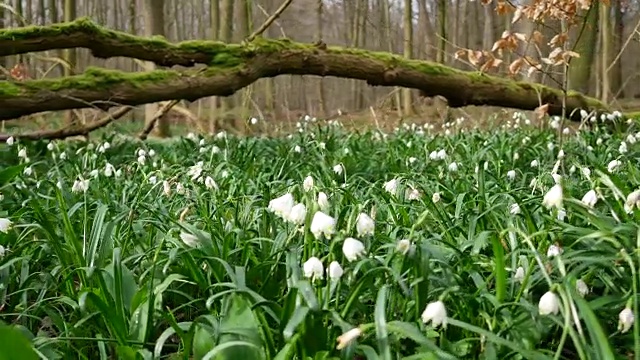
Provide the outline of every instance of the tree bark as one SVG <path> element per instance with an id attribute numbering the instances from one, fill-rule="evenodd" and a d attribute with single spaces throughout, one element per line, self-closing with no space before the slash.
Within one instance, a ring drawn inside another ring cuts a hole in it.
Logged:
<path id="1" fill-rule="evenodd" d="M 0 120 L 14 119 L 37 112 L 94 107 L 105 109 L 121 105 L 139 105 L 175 99 L 195 100 L 209 96 L 229 96 L 260 79 L 286 74 L 328 76 L 362 80 L 373 86 L 398 86 L 417 89 L 425 96 L 443 96 L 448 100 L 449 106 L 483 105 L 509 107 L 532 110 L 540 106 L 539 95 L 543 104 L 549 104 L 549 113 L 556 116 L 562 113 L 562 91 L 533 83 L 517 82 L 504 78 L 458 70 L 436 63 L 408 59 L 388 53 L 294 42 L 290 40 L 273 40 L 258 38 L 252 42 L 240 44 L 227 44 L 209 41 L 191 41 L 174 44 L 156 38 L 150 39 L 105 29 L 83 19 L 74 22 L 43 27 L 18 28 L 0 31 L 0 55 L 13 55 L 26 52 L 79 47 L 87 48 L 100 57 L 131 57 L 167 66 L 178 65 L 208 64 L 208 69 L 193 77 L 195 70 L 180 71 L 162 69 L 139 73 L 132 73 L 92 68 L 79 75 L 56 79 L 29 80 L 21 82 L 0 81 Z M 571 93 L 567 100 L 567 113 L 574 114 L 573 119 L 579 120 L 580 116 L 576 109 L 607 110 L 606 104 L 578 93 Z"/>
<path id="2" fill-rule="evenodd" d="M 590 89 L 590 79 L 596 52 L 596 47 L 598 36 L 599 6 L 598 2 L 593 2 L 586 14 L 584 26 L 578 26 L 578 38 L 576 43 L 575 50 L 581 56 L 571 60 L 571 66 L 569 72 L 569 89 L 581 92 L 587 94 Z"/>

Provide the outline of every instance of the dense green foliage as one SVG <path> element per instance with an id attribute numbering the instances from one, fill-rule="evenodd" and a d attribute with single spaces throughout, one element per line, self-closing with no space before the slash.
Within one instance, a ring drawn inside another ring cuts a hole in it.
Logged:
<path id="1" fill-rule="evenodd" d="M 308 121 L 301 132 L 287 138 L 183 137 L 164 143 L 141 143 L 115 137 L 91 144 L 68 142 L 0 145 L 0 217 L 12 221 L 0 234 L 3 253 L 0 262 L 0 321 L 12 326 L 0 328 L 0 349 L 10 345 L 28 357 L 29 343 L 42 358 L 119 359 L 185 358 L 206 359 L 392 359 L 407 357 L 414 359 L 604 359 L 640 357 L 640 329 L 634 324 L 625 333 L 619 329 L 619 313 L 626 307 L 638 314 L 639 209 L 625 210 L 626 197 L 640 186 L 640 147 L 632 136 L 593 132 L 567 135 L 562 143 L 554 133 L 530 129 L 432 136 L 420 128 L 405 128 L 388 135 L 378 133 L 348 134 L 336 125 L 318 127 Z M 270 201 L 288 192 L 308 209 L 301 227 L 269 210 Z M 306 279 L 303 265 L 312 255 L 320 259 L 325 270 L 336 260 L 345 272 L 340 276 Z M 321 204 L 326 214 L 336 219 L 334 236 L 316 238 L 309 228 Z M 446 327 L 435 322 L 424 324 L 422 318 L 426 305 L 442 300 L 446 309 Z M 563 185 L 563 210 L 543 207 L 543 198 L 556 181 Z M 550 290 L 559 298 L 559 312 L 541 316 L 538 301 Z M 363 333 L 339 351 L 335 339 L 357 325 Z M 363 242 L 365 252 L 349 253 L 342 248 L 349 236 Z M 584 194 L 593 189 L 598 199 L 593 209 L 580 202 Z M 373 235 L 365 233 L 370 224 L 356 220 L 364 212 L 376 221 Z M 328 206 L 317 202 L 319 191 L 328 195 Z M 557 257 L 547 251 L 554 244 L 562 250 Z M 609 172 L 611 160 L 621 163 Z M 557 162 L 560 146 L 565 156 Z"/>

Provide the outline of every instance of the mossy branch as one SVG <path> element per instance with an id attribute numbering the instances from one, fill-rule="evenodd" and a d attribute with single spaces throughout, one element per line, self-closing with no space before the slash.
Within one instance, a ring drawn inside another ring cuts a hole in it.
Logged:
<path id="1" fill-rule="evenodd" d="M 330 47 L 294 42 L 286 39 L 274 40 L 260 38 L 240 44 L 229 44 L 207 41 L 194 41 L 172 44 L 160 38 L 144 38 L 105 29 L 84 18 L 72 22 L 41 27 L 28 27 L 0 31 L 0 56 L 35 51 L 76 47 L 86 47 L 99 57 L 126 56 L 154 62 L 162 66 L 179 65 L 208 64 L 207 70 L 195 75 L 196 71 L 159 70 L 137 73 L 91 68 L 80 75 L 56 79 L 30 80 L 22 82 L 0 81 L 0 120 L 12 119 L 39 112 L 96 106 L 104 108 L 120 105 L 136 105 L 176 99 L 194 100 L 209 96 L 228 96 L 262 78 L 288 74 L 327 76 L 362 80 L 373 86 L 395 86 L 418 89 L 425 96 L 444 96 L 452 107 L 471 105 L 488 105 L 533 110 L 541 104 L 549 103 L 549 114 L 561 115 L 562 91 L 532 83 L 518 82 L 503 78 L 459 70 L 431 62 L 405 59 L 394 54 L 341 47 Z M 608 109 L 602 102 L 578 93 L 571 93 L 567 101 L 567 111 L 574 114 L 573 119 L 579 119 L 576 109 L 601 110 Z"/>

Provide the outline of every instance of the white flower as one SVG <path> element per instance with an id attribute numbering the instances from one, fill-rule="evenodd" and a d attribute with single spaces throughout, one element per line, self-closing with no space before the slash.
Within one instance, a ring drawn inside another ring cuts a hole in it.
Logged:
<path id="1" fill-rule="evenodd" d="M 33 174 L 33 170 L 31 166 L 27 167 L 23 170 L 24 175 L 29 176 L 31 176 Z"/>
<path id="2" fill-rule="evenodd" d="M 336 220 L 332 217 L 318 210 L 314 215 L 310 226 L 310 230 L 314 235 L 317 240 L 323 235 L 327 238 L 331 238 L 335 231 Z"/>
<path id="3" fill-rule="evenodd" d="M 396 250 L 404 255 L 405 255 L 411 250 L 412 246 L 412 244 L 410 240 L 406 239 L 402 239 L 397 242 L 396 246 Z"/>
<path id="4" fill-rule="evenodd" d="M 561 182 L 562 176 L 556 173 L 552 173 L 551 175 L 554 180 L 555 185 L 556 184 L 560 184 Z"/>
<path id="5" fill-rule="evenodd" d="M 337 280 L 343 275 L 344 271 L 340 264 L 336 261 L 332 261 L 329 265 L 327 272 L 330 279 Z"/>
<path id="6" fill-rule="evenodd" d="M 553 244 L 551 245 L 550 245 L 547 251 L 547 257 L 550 258 L 557 256 L 558 256 L 562 253 L 562 249 L 558 246 L 554 244 Z"/>
<path id="7" fill-rule="evenodd" d="M 384 186 L 385 191 L 393 195 L 397 194 L 398 184 L 398 180 L 394 178 L 394 179 L 388 181 L 384 183 L 383 188 Z"/>
<path id="8" fill-rule="evenodd" d="M 179 194 L 185 194 L 186 192 L 186 190 L 183 184 L 181 183 L 177 183 L 176 186 L 176 192 Z"/>
<path id="9" fill-rule="evenodd" d="M 156 176 L 153 176 L 149 177 L 149 183 L 152 184 L 152 185 L 157 183 L 157 178 Z"/>
<path id="10" fill-rule="evenodd" d="M 26 148 L 21 148 L 18 153 L 18 157 L 21 158 L 26 159 L 28 157 L 27 154 Z"/>
<path id="11" fill-rule="evenodd" d="M 293 223 L 297 225 L 301 225 L 305 223 L 304 222 L 306 217 L 306 208 L 304 204 L 302 203 L 298 203 L 292 207 L 288 217 L 288 220 Z"/>
<path id="12" fill-rule="evenodd" d="M 587 178 L 589 178 L 591 173 L 590 169 L 587 167 L 583 167 L 581 170 L 583 175 Z"/>
<path id="13" fill-rule="evenodd" d="M 633 212 L 634 207 L 636 207 L 640 208 L 640 189 L 639 189 L 630 193 L 627 197 L 624 206 L 625 211 L 629 214 Z"/>
<path id="14" fill-rule="evenodd" d="M 115 170 L 114 166 L 112 164 L 108 163 L 106 163 L 104 171 L 104 175 L 107 177 L 111 177 L 114 174 Z"/>
<path id="15" fill-rule="evenodd" d="M 576 166 L 574 165 L 573 164 L 569 170 L 569 172 L 570 174 L 574 174 L 576 170 Z"/>
<path id="16" fill-rule="evenodd" d="M 320 149 L 326 149 L 326 144 L 325 142 L 321 142 L 318 144 Z"/>
<path id="17" fill-rule="evenodd" d="M 521 213 L 521 210 L 518 204 L 516 203 L 515 203 L 510 206 L 510 214 L 513 215 L 517 215 Z"/>
<path id="18" fill-rule="evenodd" d="M 330 206 L 327 194 L 323 192 L 319 192 L 318 195 L 317 199 L 317 203 L 321 211 L 328 211 Z"/>
<path id="19" fill-rule="evenodd" d="M 557 217 L 558 221 L 564 221 L 564 220 L 566 216 L 566 212 L 563 208 L 559 209 L 557 213 Z"/>
<path id="20" fill-rule="evenodd" d="M 218 186 L 214 180 L 209 176 L 207 176 L 204 181 L 205 187 L 208 189 L 213 189 L 217 190 L 218 188 Z"/>
<path id="21" fill-rule="evenodd" d="M 15 142 L 15 140 L 12 136 L 10 137 L 6 140 L 6 144 L 9 146 L 12 146 Z"/>
<path id="22" fill-rule="evenodd" d="M 279 197 L 271 200 L 268 205 L 268 210 L 279 216 L 284 219 L 288 219 L 288 217 L 294 205 L 294 199 L 292 193 L 287 193 Z"/>
<path id="23" fill-rule="evenodd" d="M 89 186 L 89 179 L 83 180 L 85 179 L 80 178 L 79 179 L 75 181 L 72 187 L 71 191 L 75 193 L 86 192 Z"/>
<path id="24" fill-rule="evenodd" d="M 47 145 L 47 149 L 50 151 L 53 151 L 55 148 L 54 144 L 51 142 L 50 141 Z"/>
<path id="25" fill-rule="evenodd" d="M 415 157 L 411 157 L 408 159 L 408 163 L 411 164 L 412 164 L 417 161 L 417 158 Z"/>
<path id="26" fill-rule="evenodd" d="M 357 218 L 356 223 L 356 228 L 358 236 L 373 235 L 375 228 L 375 222 L 370 216 L 365 213 L 360 213 Z"/>
<path id="27" fill-rule="evenodd" d="M 457 172 L 458 168 L 458 164 L 455 162 L 453 162 L 448 165 L 448 170 L 451 172 Z"/>
<path id="28" fill-rule="evenodd" d="M 609 162 L 607 166 L 608 172 L 611 173 L 615 171 L 617 167 L 618 167 L 621 165 L 621 161 L 620 161 L 616 159 Z"/>
<path id="29" fill-rule="evenodd" d="M 359 329 L 361 328 L 356 327 L 344 333 L 337 338 L 338 343 L 336 347 L 337 350 L 341 350 L 343 349 L 350 343 L 354 340 L 358 338 L 362 333 L 363 332 Z"/>
<path id="30" fill-rule="evenodd" d="M 95 178 L 99 177 L 99 170 L 97 169 L 95 169 L 91 171 L 89 175 L 93 178 Z"/>
<path id="31" fill-rule="evenodd" d="M 429 159 L 432 160 L 438 160 L 438 152 L 436 151 L 432 151 L 429 155 Z"/>
<path id="32" fill-rule="evenodd" d="M 420 191 L 418 189 L 412 188 L 408 191 L 406 193 L 406 199 L 409 200 L 416 200 L 420 199 L 421 195 Z"/>
<path id="33" fill-rule="evenodd" d="M 600 146 L 601 144 L 602 146 L 603 140 L 602 138 L 598 138 L 596 141 L 596 145 Z"/>
<path id="34" fill-rule="evenodd" d="M 194 235 L 188 233 L 182 232 L 180 234 L 181 241 L 182 240 L 187 246 L 192 247 L 198 247 L 200 243 L 200 240 Z"/>
<path id="35" fill-rule="evenodd" d="M 445 306 L 442 301 L 435 301 L 437 302 L 432 302 L 427 305 L 421 316 L 423 323 L 427 323 L 432 322 L 433 327 L 437 327 L 441 325 L 446 328 L 447 322 L 447 314 Z"/>
<path id="36" fill-rule="evenodd" d="M 258 119 L 255 117 L 251 117 L 250 121 L 251 125 L 256 125 L 258 123 Z"/>
<path id="37" fill-rule="evenodd" d="M 333 166 L 333 170 L 335 174 L 340 175 L 343 173 L 343 166 L 340 164 L 336 164 L 338 165 Z"/>
<path id="38" fill-rule="evenodd" d="M 579 294 L 583 297 L 587 295 L 589 292 L 589 288 L 587 284 L 581 279 L 578 279 L 576 282 L 576 289 Z"/>
<path id="39" fill-rule="evenodd" d="M 540 315 L 558 314 L 559 309 L 559 300 L 556 294 L 548 290 L 541 298 L 539 302 L 538 307 Z"/>
<path id="40" fill-rule="evenodd" d="M 596 203 L 598 200 L 597 194 L 596 194 L 595 190 L 592 189 L 585 194 L 581 200 L 581 201 L 584 205 L 588 207 L 593 208 Z"/>
<path id="41" fill-rule="evenodd" d="M 622 141 L 619 147 L 618 151 L 622 154 L 624 154 L 628 152 L 628 148 L 626 142 L 624 141 Z"/>
<path id="42" fill-rule="evenodd" d="M 294 148 L 294 152 L 299 153 L 301 153 L 302 150 L 300 146 L 298 145 L 297 144 Z"/>
<path id="43" fill-rule="evenodd" d="M 67 152 L 61 152 L 59 156 L 60 160 L 65 160 L 67 156 L 66 153 Z"/>
<path id="44" fill-rule="evenodd" d="M 524 280 L 525 274 L 524 268 L 520 266 L 520 267 L 517 268 L 514 277 L 514 281 L 521 283 Z"/>
<path id="45" fill-rule="evenodd" d="M 515 152 L 513 155 L 513 160 L 516 161 L 520 158 L 520 157 L 519 153 Z"/>
<path id="46" fill-rule="evenodd" d="M 511 170 L 507 172 L 507 178 L 510 180 L 514 180 L 516 176 L 516 174 L 515 170 Z"/>
<path id="47" fill-rule="evenodd" d="M 356 239 L 348 237 L 344 240 L 342 248 L 343 253 L 349 262 L 357 260 L 359 256 L 365 255 L 365 249 L 364 244 L 360 241 Z"/>
<path id="48" fill-rule="evenodd" d="M 539 164 L 538 160 L 533 160 L 530 164 L 531 167 L 534 168 L 539 166 Z"/>
<path id="49" fill-rule="evenodd" d="M 308 259 L 303 265 L 303 272 L 305 277 L 310 278 L 314 281 L 314 280 L 323 278 L 324 268 L 322 262 L 315 256 Z"/>
<path id="50" fill-rule="evenodd" d="M 314 182 L 313 177 L 309 176 L 308 176 L 304 179 L 303 184 L 303 190 L 307 192 L 312 190 L 314 186 Z"/>
<path id="51" fill-rule="evenodd" d="M 626 142 L 630 143 L 628 144 L 633 144 L 637 142 L 637 140 L 635 136 L 633 135 L 635 134 L 629 134 L 626 138 Z"/>
<path id="52" fill-rule="evenodd" d="M 164 182 L 163 180 L 163 191 L 164 195 L 169 196 L 171 193 L 171 186 L 169 182 L 165 180 Z"/>
<path id="53" fill-rule="evenodd" d="M 203 161 L 199 161 L 198 163 L 190 167 L 188 171 L 187 172 L 187 176 L 190 176 L 192 181 L 198 181 L 200 178 L 202 174 L 203 170 L 203 165 L 204 165 Z"/>
<path id="54" fill-rule="evenodd" d="M 557 156 L 558 159 L 563 159 L 565 157 L 565 153 L 563 149 L 560 149 L 560 150 Z"/>
<path id="55" fill-rule="evenodd" d="M 13 225 L 13 222 L 10 220 L 6 218 L 0 218 L 0 232 L 7 233 L 8 233 L 8 231 L 12 229 Z"/>
<path id="56" fill-rule="evenodd" d="M 623 333 L 625 333 L 633 326 L 635 319 L 633 312 L 629 307 L 625 307 L 619 314 L 619 320 L 618 329 Z"/>
<path id="57" fill-rule="evenodd" d="M 138 157 L 145 156 L 146 156 L 147 152 L 143 149 L 138 149 L 137 153 Z"/>
<path id="58" fill-rule="evenodd" d="M 441 200 L 441 196 L 439 192 L 437 192 L 432 195 L 432 201 L 433 203 L 437 203 Z"/>
<path id="59" fill-rule="evenodd" d="M 443 149 L 442 149 L 438 151 L 437 155 L 437 159 L 442 160 L 446 159 L 447 155 L 446 151 Z"/>
<path id="60" fill-rule="evenodd" d="M 145 165 L 146 159 L 147 158 L 143 155 L 138 157 L 137 162 L 141 165 Z"/>
<path id="61" fill-rule="evenodd" d="M 548 208 L 555 207 L 559 209 L 562 205 L 563 201 L 563 190 L 560 184 L 555 184 L 544 196 L 543 201 L 543 205 Z"/>

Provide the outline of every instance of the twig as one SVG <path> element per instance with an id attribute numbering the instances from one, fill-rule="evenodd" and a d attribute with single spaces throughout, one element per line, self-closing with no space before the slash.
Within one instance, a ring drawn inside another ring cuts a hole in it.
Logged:
<path id="1" fill-rule="evenodd" d="M 146 140 L 149 134 L 150 134 L 158 120 L 170 111 L 172 107 L 174 107 L 180 100 L 172 100 L 164 105 L 163 107 L 158 110 L 154 116 L 145 126 L 141 132 L 137 137 L 141 140 Z"/>
<path id="2" fill-rule="evenodd" d="M 85 126 L 81 127 L 73 126 L 56 130 L 39 131 L 30 133 L 10 135 L 8 134 L 0 134 L 0 141 L 5 141 L 10 137 L 21 139 L 33 140 L 48 139 L 62 139 L 73 136 L 86 135 L 92 131 L 104 127 L 112 122 L 121 118 L 132 110 L 133 110 L 133 107 L 121 107 L 111 114 L 107 114 L 104 118 Z"/>
<path id="3" fill-rule="evenodd" d="M 294 0 L 285 0 L 280 6 L 262 25 L 245 40 L 251 42 L 258 36 L 262 34 L 284 11 Z"/>

